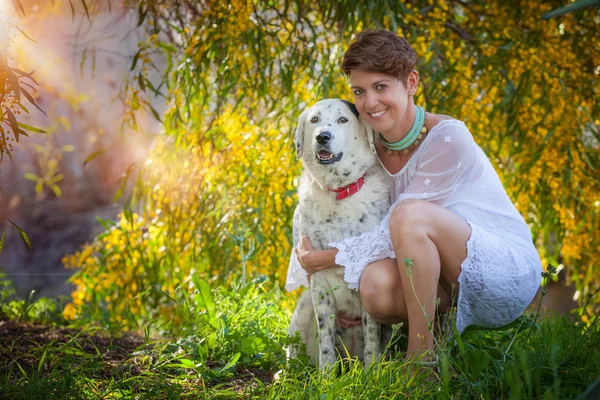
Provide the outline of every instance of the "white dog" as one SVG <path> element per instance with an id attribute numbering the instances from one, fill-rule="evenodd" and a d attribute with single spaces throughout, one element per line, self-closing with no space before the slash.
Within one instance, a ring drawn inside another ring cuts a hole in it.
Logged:
<path id="1" fill-rule="evenodd" d="M 383 219 L 390 207 L 389 182 L 376 157 L 372 128 L 362 120 L 353 104 L 339 99 L 321 100 L 301 114 L 295 136 L 296 149 L 305 169 L 301 177 L 298 193 L 299 204 L 294 215 L 294 239 L 296 246 L 299 240 L 299 232 L 309 237 L 316 250 L 327 249 L 330 243 L 361 234 L 372 229 Z M 298 330 L 313 362 L 317 362 L 315 339 L 318 345 L 318 364 L 321 369 L 326 369 L 335 363 L 337 352 L 361 359 L 367 367 L 381 352 L 381 326 L 367 314 L 362 306 L 359 293 L 349 288 L 344 280 L 344 268 L 333 268 L 314 273 L 310 283 L 310 290 L 303 293 L 294 312 L 288 332 L 292 337 Z M 337 326 L 335 315 L 340 311 L 351 317 L 362 317 L 362 325 L 346 329 Z M 290 263 L 288 276 L 297 276 L 296 280 L 307 286 L 306 274 L 293 253 Z M 287 353 L 293 358 L 297 353 L 298 349 L 290 348 Z"/>

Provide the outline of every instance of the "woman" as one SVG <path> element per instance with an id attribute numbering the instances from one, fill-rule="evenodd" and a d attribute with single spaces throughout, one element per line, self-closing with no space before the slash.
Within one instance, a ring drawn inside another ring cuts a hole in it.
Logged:
<path id="1" fill-rule="evenodd" d="M 427 113 L 412 101 L 419 83 L 415 52 L 406 40 L 388 31 L 362 31 L 343 56 L 342 69 L 350 81 L 356 106 L 362 118 L 368 121 L 376 133 L 376 148 L 379 161 L 393 181 L 393 204 L 387 216 L 374 231 L 330 245 L 330 250 L 314 251 L 307 237 L 302 236 L 296 249 L 296 257 L 309 274 L 327 268 L 343 267 L 345 278 L 351 288 L 358 288 L 365 308 L 377 320 L 383 323 L 408 321 L 409 335 L 407 358 L 417 358 L 426 362 L 435 360 L 433 328 L 437 300 L 439 312 L 445 312 L 457 299 L 457 327 L 461 333 L 467 325 L 498 327 L 508 324 L 522 314 L 535 295 L 541 280 L 541 264 L 528 227 L 508 197 L 495 170 L 462 122 L 443 115 Z M 346 326 L 357 323 L 338 315 L 339 323 Z"/>

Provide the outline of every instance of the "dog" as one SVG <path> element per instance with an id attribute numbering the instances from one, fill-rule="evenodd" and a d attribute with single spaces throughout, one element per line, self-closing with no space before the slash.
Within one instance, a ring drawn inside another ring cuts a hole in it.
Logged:
<path id="1" fill-rule="evenodd" d="M 298 190 L 299 203 L 294 216 L 295 244 L 299 241 L 297 231 L 309 237 L 316 250 L 327 249 L 331 243 L 372 230 L 384 218 L 390 207 L 390 182 L 377 159 L 373 138 L 373 130 L 360 116 L 354 104 L 340 99 L 327 99 L 318 102 L 301 113 L 294 138 L 297 154 L 304 167 Z M 309 291 L 305 291 L 300 298 L 293 314 L 288 332 L 293 337 L 298 331 L 313 363 L 323 370 L 331 367 L 336 361 L 336 352 L 359 358 L 367 368 L 380 355 L 382 345 L 381 326 L 363 309 L 358 291 L 350 289 L 344 280 L 344 268 L 333 268 L 320 271 L 312 275 Z M 335 316 L 342 311 L 349 317 L 361 317 L 363 325 L 345 329 L 337 325 Z M 300 267 L 296 257 L 292 255 L 289 268 L 298 271 Z M 292 345 L 288 350 L 288 357 L 296 357 L 300 350 Z"/>

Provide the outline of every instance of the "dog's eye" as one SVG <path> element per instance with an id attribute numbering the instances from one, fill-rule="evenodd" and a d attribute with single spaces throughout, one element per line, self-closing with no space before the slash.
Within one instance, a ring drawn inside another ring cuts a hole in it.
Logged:
<path id="1" fill-rule="evenodd" d="M 342 117 L 338 119 L 338 122 L 341 124 L 348 122 L 348 119 L 344 117 Z"/>
<path id="2" fill-rule="evenodd" d="M 312 123 L 316 123 L 319 122 L 319 118 L 315 116 L 316 117 L 311 118 L 310 122 Z"/>

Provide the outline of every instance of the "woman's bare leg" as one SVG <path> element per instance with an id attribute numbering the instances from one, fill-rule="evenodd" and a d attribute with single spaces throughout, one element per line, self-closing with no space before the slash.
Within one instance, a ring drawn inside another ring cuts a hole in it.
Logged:
<path id="1" fill-rule="evenodd" d="M 384 259 L 368 265 L 362 273 L 359 287 L 362 303 L 369 314 L 376 320 L 381 323 L 388 324 L 403 322 L 406 324 L 408 320 L 408 315 L 406 303 L 404 296 L 401 279 L 396 261 L 391 259 Z M 451 294 L 440 284 L 438 284 L 437 296 L 440 302 L 437 311 L 441 313 L 447 311 L 452 303 Z"/>
<path id="2" fill-rule="evenodd" d="M 466 221 L 440 206 L 420 200 L 407 200 L 399 203 L 390 215 L 390 231 L 403 291 L 409 328 L 409 338 L 407 357 L 420 357 L 433 350 L 433 326 L 438 289 L 440 285 L 451 294 L 453 285 L 457 294 L 459 288 L 458 277 L 461 271 L 461 265 L 467 255 L 466 245 L 472 230 Z"/>

